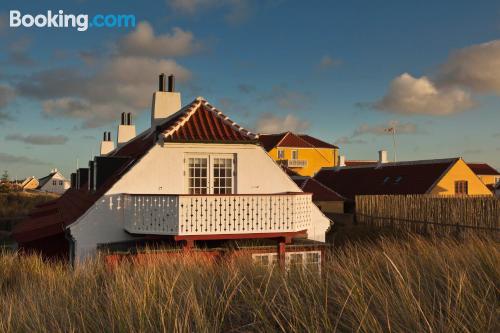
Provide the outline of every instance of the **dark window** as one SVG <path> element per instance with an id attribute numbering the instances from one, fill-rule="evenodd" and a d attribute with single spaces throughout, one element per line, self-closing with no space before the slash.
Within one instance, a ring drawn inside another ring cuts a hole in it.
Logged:
<path id="1" fill-rule="evenodd" d="M 468 194 L 468 182 L 466 181 L 455 181 L 455 194 Z"/>

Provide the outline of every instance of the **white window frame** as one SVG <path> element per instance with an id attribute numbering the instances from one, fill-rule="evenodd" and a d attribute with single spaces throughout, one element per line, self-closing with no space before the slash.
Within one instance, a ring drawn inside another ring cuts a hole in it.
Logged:
<path id="1" fill-rule="evenodd" d="M 285 150 L 283 149 L 278 149 L 277 152 L 277 157 L 280 161 L 281 160 L 285 159 Z"/>
<path id="2" fill-rule="evenodd" d="M 314 265 L 320 274 L 321 272 L 322 256 L 321 251 L 296 251 L 292 252 L 285 252 L 285 267 L 287 271 L 293 268 L 297 268 L 302 270 Z M 279 262 L 279 256 L 275 251 L 270 253 L 256 253 L 252 254 L 252 260 L 257 264 L 267 267 L 277 265 Z M 299 263 L 292 264 L 292 258 L 296 256 L 301 256 L 301 262 Z M 317 256 L 317 261 L 313 262 L 309 261 L 312 256 Z"/>
<path id="3" fill-rule="evenodd" d="M 207 180 L 206 193 L 198 193 L 201 195 L 220 194 L 215 192 L 215 171 L 214 167 L 215 163 L 215 159 L 220 158 L 227 159 L 231 159 L 231 173 L 230 177 L 231 181 L 231 193 L 226 194 L 236 194 L 236 154 L 210 154 L 194 153 L 192 154 L 185 154 L 185 182 L 186 192 L 189 194 L 196 194 L 190 192 L 191 187 L 190 186 L 189 163 L 190 159 L 195 158 L 203 158 L 207 160 Z"/>

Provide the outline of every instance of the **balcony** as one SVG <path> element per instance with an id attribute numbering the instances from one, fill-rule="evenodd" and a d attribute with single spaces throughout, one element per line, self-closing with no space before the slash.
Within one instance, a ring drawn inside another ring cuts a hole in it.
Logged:
<path id="1" fill-rule="evenodd" d="M 127 232 L 134 234 L 188 236 L 247 234 L 293 233 L 303 231 L 309 228 L 311 224 L 312 199 L 310 193 L 300 193 L 233 195 L 155 195 L 123 194 L 123 207 L 124 227 Z"/>
<path id="2" fill-rule="evenodd" d="M 278 160 L 278 163 L 287 167 L 292 168 L 302 168 L 307 166 L 307 160 L 293 159 L 289 159 L 287 160 Z"/>

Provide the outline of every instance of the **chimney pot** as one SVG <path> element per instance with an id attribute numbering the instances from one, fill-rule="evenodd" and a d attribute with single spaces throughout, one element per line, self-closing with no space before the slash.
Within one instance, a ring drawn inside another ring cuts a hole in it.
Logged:
<path id="1" fill-rule="evenodd" d="M 104 132 L 103 135 L 103 141 L 107 141 L 107 132 Z"/>
<path id="2" fill-rule="evenodd" d="M 345 161 L 345 155 L 339 155 L 338 158 L 338 166 L 340 167 L 344 167 L 346 166 Z"/>
<path id="3" fill-rule="evenodd" d="M 168 92 L 174 92 L 175 88 L 175 76 L 172 74 L 168 76 Z"/>
<path id="4" fill-rule="evenodd" d="M 119 124 L 124 125 L 125 125 L 125 112 L 122 112 L 121 115 L 121 123 Z"/>
<path id="5" fill-rule="evenodd" d="M 131 125 L 131 113 L 128 113 L 127 116 L 127 125 Z"/>
<path id="6" fill-rule="evenodd" d="M 166 86 L 166 75 L 163 73 L 159 75 L 159 91 L 164 92 L 165 92 L 167 87 Z"/>
<path id="7" fill-rule="evenodd" d="M 111 141 L 111 132 L 108 132 L 107 137 L 107 141 Z"/>
<path id="8" fill-rule="evenodd" d="M 388 162 L 387 155 L 387 151 L 385 150 L 379 150 L 379 164 L 383 164 Z"/>

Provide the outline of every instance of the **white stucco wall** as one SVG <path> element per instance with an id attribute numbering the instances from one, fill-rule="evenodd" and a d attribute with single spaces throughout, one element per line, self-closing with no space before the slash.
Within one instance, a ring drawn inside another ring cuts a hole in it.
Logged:
<path id="1" fill-rule="evenodd" d="M 40 188 L 40 191 L 47 192 L 49 192 L 61 194 L 65 192 L 70 186 L 70 182 L 61 174 L 58 171 L 44 186 Z M 55 180 L 56 184 L 54 185 L 53 181 L 54 182 Z M 61 182 L 62 180 L 62 184 L 61 186 Z"/>
<path id="2" fill-rule="evenodd" d="M 169 143 L 162 146 L 156 145 L 126 174 L 83 216 L 70 227 L 72 236 L 76 241 L 75 258 L 81 260 L 95 253 L 97 244 L 115 242 L 132 239 L 123 229 L 122 220 L 120 214 L 124 211 L 117 209 L 120 204 L 117 200 L 117 195 L 122 193 L 139 194 L 187 194 L 184 158 L 190 154 L 236 154 L 236 194 L 268 194 L 286 192 L 301 192 L 300 188 L 291 180 L 260 146 L 255 145 L 229 144 L 189 144 Z M 308 238 L 324 242 L 326 231 L 331 223 L 313 204 L 313 226 L 308 232 Z"/>

